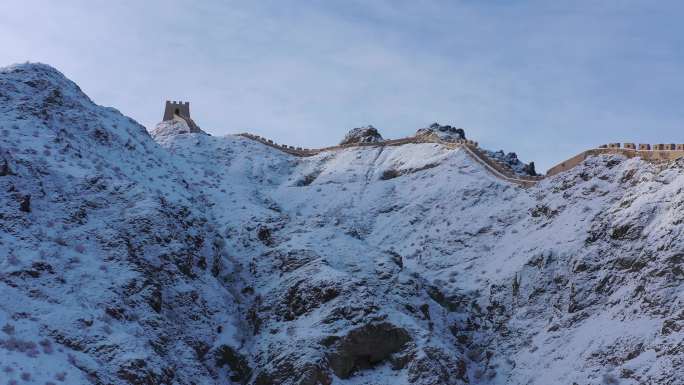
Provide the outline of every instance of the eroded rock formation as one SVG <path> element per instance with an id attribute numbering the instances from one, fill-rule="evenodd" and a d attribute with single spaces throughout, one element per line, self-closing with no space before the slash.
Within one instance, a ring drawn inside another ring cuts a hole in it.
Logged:
<path id="1" fill-rule="evenodd" d="M 351 129 L 340 143 L 340 145 L 345 145 L 359 143 L 374 143 L 381 142 L 383 139 L 377 129 L 371 125 L 368 126 Z"/>

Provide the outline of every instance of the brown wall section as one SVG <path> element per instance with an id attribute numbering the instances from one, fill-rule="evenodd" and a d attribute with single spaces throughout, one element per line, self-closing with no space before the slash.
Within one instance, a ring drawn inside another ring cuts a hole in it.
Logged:
<path id="1" fill-rule="evenodd" d="M 585 151 L 562 162 L 549 169 L 545 176 L 526 176 L 518 175 L 508 168 L 487 156 L 485 152 L 478 148 L 477 142 L 467 140 L 459 140 L 451 142 L 443 141 L 436 135 L 426 135 L 390 140 L 374 143 L 358 143 L 328 147 L 319 149 L 304 149 L 297 147 L 276 144 L 271 140 L 247 133 L 239 134 L 239 135 L 259 142 L 266 145 L 296 156 L 312 156 L 322 152 L 346 148 L 357 147 L 396 146 L 411 143 L 437 143 L 449 148 L 463 148 L 474 160 L 482 165 L 490 172 L 499 178 L 524 187 L 529 187 L 534 185 L 541 179 L 567 171 L 575 167 L 591 156 L 607 154 L 618 154 L 629 158 L 638 157 L 646 161 L 668 161 L 684 157 L 684 144 L 666 144 L 653 145 L 658 149 L 650 150 L 650 144 L 639 144 L 638 149 L 634 143 L 625 143 L 624 148 L 620 148 L 620 143 L 613 143 Z"/>
<path id="2" fill-rule="evenodd" d="M 271 140 L 255 135 L 247 133 L 238 134 L 238 135 L 253 140 L 295 156 L 312 156 L 322 152 L 354 147 L 397 146 L 412 143 L 437 143 L 451 149 L 460 148 L 464 148 L 470 156 L 477 162 L 481 164 L 491 173 L 499 178 L 524 187 L 528 187 L 532 186 L 542 179 L 542 176 L 526 176 L 518 175 L 503 165 L 490 158 L 482 151 L 478 147 L 477 141 L 466 140 L 444 141 L 436 135 L 432 134 L 403 138 L 390 140 L 374 143 L 356 143 L 334 146 L 318 149 L 303 149 L 299 147 L 296 148 L 292 146 L 276 144 Z"/>
<path id="3" fill-rule="evenodd" d="M 665 150 L 665 145 L 660 145 L 664 149 L 660 150 L 639 150 L 615 148 L 598 148 L 585 151 L 549 169 L 546 174 L 547 177 L 569 170 L 578 165 L 588 157 L 603 154 L 617 154 L 625 156 L 629 158 L 638 157 L 646 161 L 666 161 L 673 160 L 684 157 L 684 146 L 682 146 L 683 150 Z M 639 144 L 640 149 L 644 147 L 644 144 Z"/>

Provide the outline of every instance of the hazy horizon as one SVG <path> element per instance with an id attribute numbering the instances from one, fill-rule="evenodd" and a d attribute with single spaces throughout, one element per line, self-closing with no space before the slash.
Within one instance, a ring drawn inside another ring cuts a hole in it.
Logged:
<path id="1" fill-rule="evenodd" d="M 189 100 L 193 118 L 207 132 L 218 135 L 248 131 L 288 144 L 306 147 L 319 147 L 337 143 L 350 128 L 373 124 L 387 139 L 406 136 L 434 122 L 465 128 L 466 135 L 490 150 L 515 151 L 523 161 L 534 161 L 542 172 L 554 164 L 585 149 L 605 142 L 684 143 L 681 127 L 684 78 L 682 74 L 684 29 L 678 19 L 684 3 L 635 1 L 552 3 L 541 1 L 454 1 L 397 2 L 323 1 L 205 2 L 189 5 L 179 1 L 134 2 L 9 0 L 0 16 L 0 66 L 27 61 L 48 63 L 79 84 L 96 103 L 116 108 L 150 128 L 161 119 L 165 100 Z"/>

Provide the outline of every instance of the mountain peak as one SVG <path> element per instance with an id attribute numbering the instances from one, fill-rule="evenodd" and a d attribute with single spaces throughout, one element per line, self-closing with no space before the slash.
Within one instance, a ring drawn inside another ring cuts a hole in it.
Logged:
<path id="1" fill-rule="evenodd" d="M 55 68 L 47 64 L 26 62 L 26 63 L 15 64 L 3 67 L 0 67 L 0 75 L 4 81 L 13 81 L 19 83 L 23 83 L 31 87 L 39 89 L 44 89 L 50 87 L 56 87 L 78 93 L 83 97 L 87 98 L 78 85 L 69 79 L 61 72 Z"/>
<path id="2" fill-rule="evenodd" d="M 501 151 L 486 154 L 454 126 L 429 126 L 427 136 L 379 141 L 370 126 L 359 130 L 359 144 L 306 151 L 248 135 L 218 137 L 194 134 L 184 120 L 171 119 L 156 126 L 152 138 L 134 120 L 91 102 L 55 68 L 35 63 L 0 69 L 0 295 L 0 363 L 9 382 L 92 384 L 370 384 L 461 385 L 526 384 L 671 383 L 680 374 L 682 330 L 682 254 L 679 242 L 684 232 L 684 160 L 656 163 L 618 153 L 589 153 L 566 171 L 521 189 L 494 174 L 485 159 L 498 160 L 514 168 L 521 165 L 515 154 Z"/>

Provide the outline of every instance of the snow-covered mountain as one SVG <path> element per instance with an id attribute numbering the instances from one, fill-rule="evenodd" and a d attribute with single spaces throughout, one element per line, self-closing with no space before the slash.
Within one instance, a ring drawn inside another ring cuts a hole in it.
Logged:
<path id="1" fill-rule="evenodd" d="M 657 164 L 613 156 L 592 157 L 576 168 L 525 189 L 497 179 L 465 151 L 431 143 L 352 147 L 300 158 L 240 136 L 217 137 L 188 131 L 180 122 L 163 122 L 150 135 L 143 127 L 113 109 L 97 106 L 74 84 L 48 65 L 26 64 L 0 69 L 0 300 L 0 378 L 7 384 L 526 384 L 684 384 L 684 243 L 679 239 L 684 225 L 684 161 Z"/>

